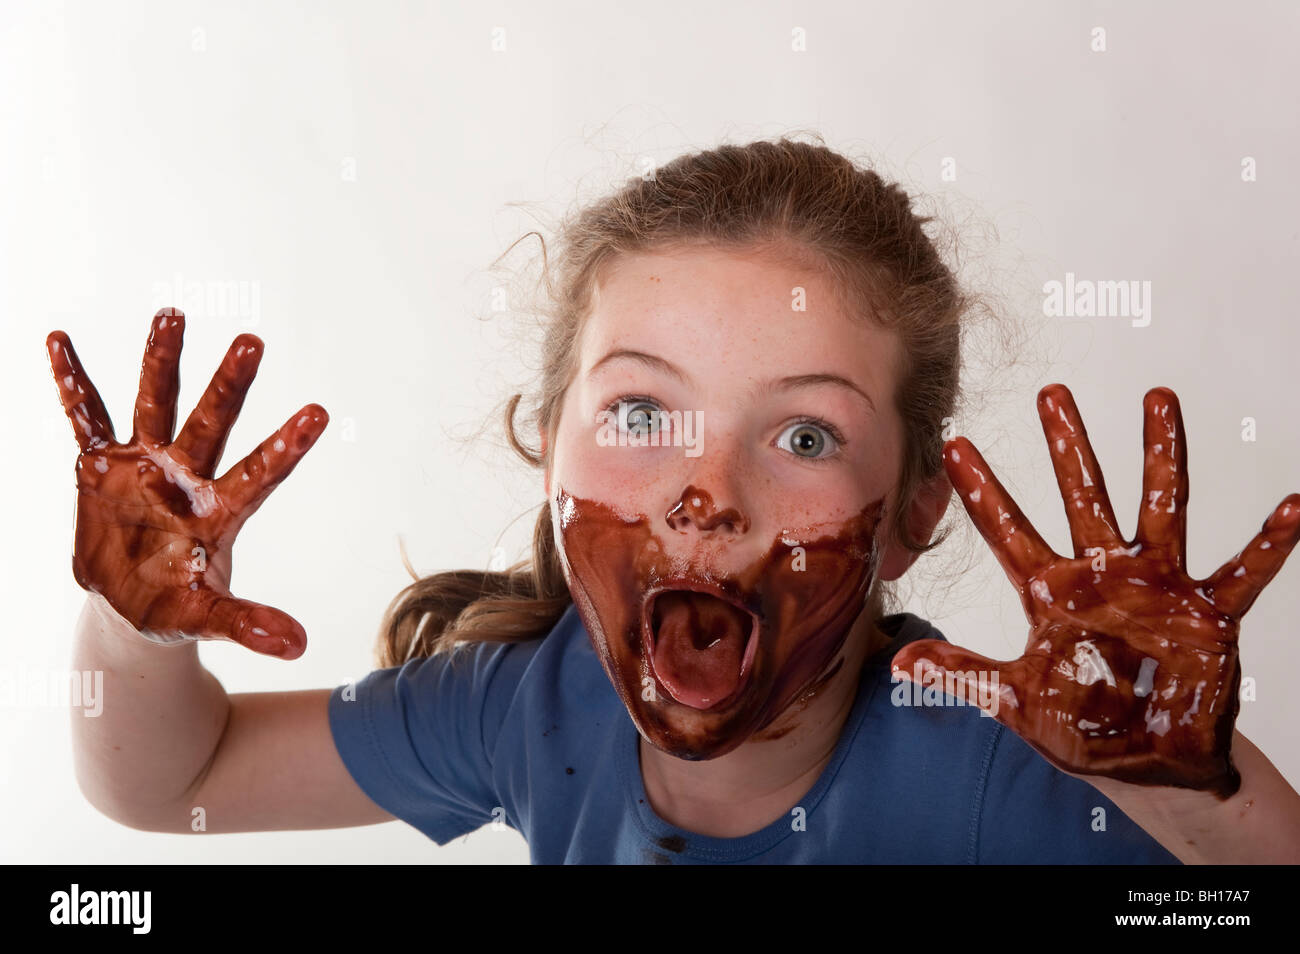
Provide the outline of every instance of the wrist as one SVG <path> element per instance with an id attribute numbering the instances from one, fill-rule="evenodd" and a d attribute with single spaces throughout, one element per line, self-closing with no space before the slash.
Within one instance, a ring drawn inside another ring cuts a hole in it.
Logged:
<path id="1" fill-rule="evenodd" d="M 1241 787 L 1231 796 L 1221 799 L 1211 791 L 1167 786 L 1143 786 L 1098 776 L 1079 776 L 1112 801 L 1126 815 L 1184 863 L 1297 863 L 1300 859 L 1300 796 L 1265 756 L 1250 740 L 1234 729 L 1231 758 L 1241 775 Z"/>
<path id="2" fill-rule="evenodd" d="M 163 643 L 146 636 L 115 610 L 104 596 L 87 590 L 87 598 L 80 622 L 81 633 L 92 640 L 98 655 L 103 655 L 111 665 L 127 665 L 133 669 L 144 665 L 171 665 L 196 657 L 195 640 L 184 639 Z"/>

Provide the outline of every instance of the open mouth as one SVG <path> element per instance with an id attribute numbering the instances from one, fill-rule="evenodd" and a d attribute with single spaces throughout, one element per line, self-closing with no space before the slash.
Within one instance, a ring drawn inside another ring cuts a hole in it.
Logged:
<path id="1" fill-rule="evenodd" d="M 759 621 L 754 614 L 715 587 L 687 582 L 675 582 L 650 592 L 643 605 L 642 636 L 655 677 L 675 701 L 698 710 L 720 708 L 737 696 L 747 683 L 758 641 Z"/>

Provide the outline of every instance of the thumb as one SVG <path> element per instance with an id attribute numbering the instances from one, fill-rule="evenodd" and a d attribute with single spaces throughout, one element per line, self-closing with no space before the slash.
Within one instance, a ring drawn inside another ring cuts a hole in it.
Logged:
<path id="1" fill-rule="evenodd" d="M 895 680 L 906 680 L 977 707 L 1007 727 L 1017 731 L 1024 718 L 1019 689 L 1019 668 L 1017 663 L 996 661 L 941 640 L 927 639 L 910 643 L 900 649 L 892 658 L 891 673 Z"/>
<path id="2" fill-rule="evenodd" d="M 306 651 L 306 632 L 297 621 L 282 611 L 262 604 L 240 599 L 201 584 L 199 589 L 174 588 L 153 603 L 140 629 L 162 638 L 226 639 L 236 642 L 255 652 L 288 660 L 299 658 Z"/>

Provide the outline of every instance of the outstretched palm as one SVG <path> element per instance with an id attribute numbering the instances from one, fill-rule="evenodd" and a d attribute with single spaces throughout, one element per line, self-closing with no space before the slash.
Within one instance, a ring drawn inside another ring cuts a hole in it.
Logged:
<path id="1" fill-rule="evenodd" d="M 78 489 L 73 569 L 78 585 L 105 598 L 115 610 L 150 640 L 231 639 L 260 653 L 293 659 L 304 652 L 307 638 L 301 625 L 282 611 L 230 596 L 231 548 L 238 530 L 311 447 L 326 425 L 329 417 L 320 405 L 307 405 L 219 479 L 213 474 L 261 359 L 262 341 L 249 333 L 237 337 L 195 409 L 174 441 L 184 315 L 167 307 L 155 316 L 145 354 L 131 440 L 117 443 L 109 415 L 64 332 L 54 330 L 46 340 L 51 366 L 80 448 L 75 469 Z"/>
<path id="2" fill-rule="evenodd" d="M 1096 461 L 1071 393 L 1056 383 L 1039 392 L 1038 409 L 1065 504 L 1075 553 L 1073 559 L 1058 555 L 1047 546 L 967 439 L 958 438 L 944 445 L 944 464 L 960 499 L 1021 596 L 1031 628 L 1026 652 L 1017 660 L 1002 663 L 934 639 L 908 644 L 895 655 L 892 669 L 899 676 L 975 690 L 981 677 L 986 690 L 995 677 L 999 692 L 982 700 L 982 707 L 1064 771 L 1139 783 L 1205 789 L 1227 798 L 1241 782 L 1229 756 L 1241 680 L 1238 653 L 1239 621 L 1300 539 L 1300 493 L 1286 497 L 1243 550 L 1204 580 L 1193 580 L 1185 571 L 1187 472 L 1183 424 L 1177 396 L 1167 388 L 1153 388 L 1145 397 L 1143 498 L 1134 540 L 1122 538 Z"/>

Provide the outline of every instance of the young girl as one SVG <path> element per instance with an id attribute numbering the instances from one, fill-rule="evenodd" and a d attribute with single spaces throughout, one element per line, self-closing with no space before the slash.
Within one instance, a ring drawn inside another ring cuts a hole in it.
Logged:
<path id="1" fill-rule="evenodd" d="M 969 305 L 899 189 L 824 147 L 780 139 L 686 155 L 581 212 L 562 231 L 533 450 L 516 436 L 512 397 L 506 423 L 515 450 L 542 470 L 545 495 L 529 563 L 500 572 L 458 571 L 415 581 L 391 605 L 382 629 L 379 671 L 336 690 L 228 695 L 198 661 L 194 639 L 225 638 L 288 659 L 304 652 L 304 630 L 283 612 L 229 596 L 230 549 L 237 530 L 320 436 L 328 416 L 311 404 L 219 479 L 215 466 L 260 360 L 261 341 L 241 334 L 178 437 L 173 436 L 183 315 L 161 310 L 149 337 L 131 441 L 117 444 L 105 409 L 62 331 L 48 337 L 50 360 L 80 445 L 74 575 L 91 594 L 77 632 L 77 669 L 101 669 L 116 704 L 75 725 L 79 782 L 93 805 L 122 823 L 146 830 L 189 832 L 192 805 L 205 806 L 209 832 L 325 828 L 403 819 L 440 844 L 495 821 L 522 832 L 535 863 L 1054 862 L 1300 861 L 1300 796 L 1234 725 L 1238 704 L 1237 622 L 1300 537 L 1300 496 L 1287 497 L 1240 555 L 1202 582 L 1184 573 L 1186 461 L 1177 397 L 1162 387 L 1148 392 L 1143 507 L 1133 541 L 1121 535 L 1076 407 L 1064 386 L 1044 387 L 1038 402 L 1076 553 L 1060 557 L 1044 544 L 968 441 L 940 436 L 957 400 L 961 325 Z M 921 617 L 885 612 L 890 586 L 927 549 L 954 490 L 1020 592 L 1032 628 L 1025 657 L 1002 664 L 954 648 Z"/>

